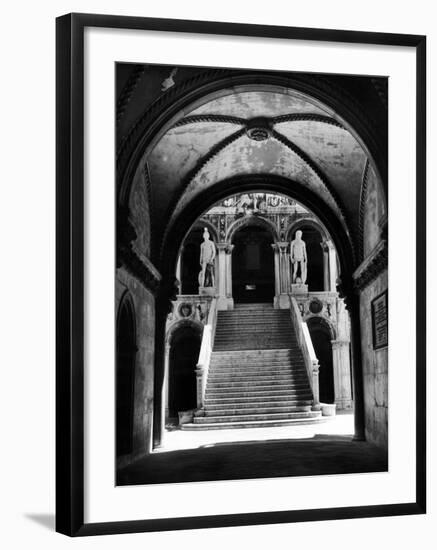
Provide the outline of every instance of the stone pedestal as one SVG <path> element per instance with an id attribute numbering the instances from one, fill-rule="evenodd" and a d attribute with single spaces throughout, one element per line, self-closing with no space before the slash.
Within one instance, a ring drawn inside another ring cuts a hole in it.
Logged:
<path id="1" fill-rule="evenodd" d="M 292 294 L 307 294 L 308 292 L 308 286 L 307 284 L 297 283 L 293 283 L 291 286 L 291 290 Z"/>
<path id="2" fill-rule="evenodd" d="M 287 294 L 282 293 L 280 294 L 275 296 L 274 299 L 274 308 L 277 309 L 288 309 L 290 308 L 290 304 L 289 295 Z"/>
<path id="3" fill-rule="evenodd" d="M 216 296 L 217 292 L 216 287 L 199 287 L 199 295 L 204 296 Z"/>

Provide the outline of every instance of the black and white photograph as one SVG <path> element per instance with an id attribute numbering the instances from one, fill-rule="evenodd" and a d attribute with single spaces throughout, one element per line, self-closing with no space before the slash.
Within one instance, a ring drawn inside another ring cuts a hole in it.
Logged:
<path id="1" fill-rule="evenodd" d="M 115 342 L 115 460 L 117 486 L 377 472 L 388 471 L 389 402 L 388 279 L 388 151 L 389 79 L 384 75 L 355 75 L 126 63 L 115 63 L 117 180 L 116 198 Z"/>

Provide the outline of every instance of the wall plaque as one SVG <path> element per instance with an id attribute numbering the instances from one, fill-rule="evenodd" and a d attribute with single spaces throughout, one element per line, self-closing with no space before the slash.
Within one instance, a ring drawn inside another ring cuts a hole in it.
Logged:
<path id="1" fill-rule="evenodd" d="M 388 346 L 388 292 L 386 291 L 381 294 L 372 300 L 371 304 L 372 320 L 373 344 L 373 349 L 379 349 Z"/>

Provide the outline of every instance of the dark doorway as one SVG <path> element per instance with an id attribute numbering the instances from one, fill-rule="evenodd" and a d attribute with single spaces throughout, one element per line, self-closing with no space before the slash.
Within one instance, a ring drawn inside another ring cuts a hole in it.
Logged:
<path id="1" fill-rule="evenodd" d="M 298 227 L 298 228 L 291 236 L 291 240 L 295 239 L 295 234 L 297 230 L 302 230 L 302 238 L 306 244 L 307 256 L 307 280 L 308 290 L 311 292 L 324 291 L 324 269 L 322 243 L 322 237 L 318 230 L 311 226 L 304 225 Z"/>
<path id="2" fill-rule="evenodd" d="M 178 419 L 178 412 L 194 409 L 197 405 L 196 386 L 196 375 L 195 370 L 198 360 L 201 341 L 200 332 L 197 328 L 190 326 L 182 326 L 175 331 L 172 336 L 170 346 L 169 369 L 169 384 L 168 407 L 169 418 L 174 419 Z"/>
<path id="3" fill-rule="evenodd" d="M 202 234 L 202 229 L 197 228 L 190 231 L 184 242 L 181 257 L 181 294 L 198 294 L 199 290 L 199 283 L 198 279 L 201 268 L 200 265 L 200 246 L 203 241 Z"/>
<path id="4" fill-rule="evenodd" d="M 335 399 L 333 371 L 332 347 L 331 340 L 332 338 L 330 329 L 322 318 L 314 317 L 308 320 L 307 323 L 316 355 L 319 361 L 319 393 L 320 401 L 324 403 L 334 403 Z"/>
<path id="5" fill-rule="evenodd" d="M 274 265 L 272 245 L 273 241 L 270 232 L 263 227 L 255 226 L 245 226 L 235 234 L 233 240 L 234 248 L 232 254 L 232 274 L 233 298 L 236 303 L 242 303 L 273 302 L 274 292 Z"/>
<path id="6" fill-rule="evenodd" d="M 136 351 L 136 330 L 134 306 L 131 298 L 129 294 L 125 294 L 121 303 L 117 320 L 116 359 L 116 447 L 117 457 L 131 453 L 133 446 L 133 421 L 134 399 L 135 367 Z"/>

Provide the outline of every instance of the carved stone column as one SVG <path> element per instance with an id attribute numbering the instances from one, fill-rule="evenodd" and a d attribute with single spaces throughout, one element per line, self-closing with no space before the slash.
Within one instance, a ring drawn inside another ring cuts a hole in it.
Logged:
<path id="1" fill-rule="evenodd" d="M 196 374 L 196 385 L 197 403 L 197 407 L 198 409 L 202 409 L 203 405 L 203 383 L 204 369 L 203 367 L 198 365 L 195 370 Z"/>
<path id="2" fill-rule="evenodd" d="M 329 261 L 329 290 L 332 292 L 336 292 L 337 288 L 336 289 L 337 275 L 337 261 L 335 248 L 332 241 L 327 241 Z"/>
<path id="3" fill-rule="evenodd" d="M 217 306 L 219 310 L 224 310 L 228 309 L 227 290 L 226 285 L 227 287 L 227 251 L 228 243 L 223 242 L 217 243 L 218 255 L 218 272 L 216 276 L 216 286 L 218 290 L 218 299 Z"/>
<path id="4" fill-rule="evenodd" d="M 176 271 L 176 278 L 179 284 L 178 283 L 179 289 L 179 294 L 182 294 L 182 257 L 184 249 L 183 245 L 182 247 L 181 245 L 180 251 L 177 262 Z"/>
<path id="5" fill-rule="evenodd" d="M 290 287 L 290 272 L 289 263 L 290 265 L 288 250 L 288 242 L 278 242 L 279 250 L 280 264 L 281 294 L 288 294 Z"/>
<path id="6" fill-rule="evenodd" d="M 318 360 L 314 359 L 312 362 L 312 381 L 313 401 L 312 410 L 320 410 L 319 385 L 319 370 L 320 366 Z"/>
<path id="7" fill-rule="evenodd" d="M 289 308 L 289 299 L 288 294 L 290 291 L 291 280 L 290 275 L 290 261 L 288 251 L 289 243 L 284 241 L 273 243 L 275 266 L 275 299 L 274 304 L 276 308 Z"/>
<path id="8" fill-rule="evenodd" d="M 348 340 L 332 340 L 331 343 L 332 347 L 333 363 L 334 387 L 335 401 L 338 410 L 348 409 L 352 409 L 352 390 L 351 381 L 350 358 L 350 353 L 349 349 L 350 343 Z"/>
<path id="9" fill-rule="evenodd" d="M 165 421 L 168 417 L 169 411 L 168 403 L 169 399 L 169 372 L 170 350 L 171 347 L 169 342 L 165 343 L 164 368 L 163 395 L 162 404 L 162 415 L 161 422 L 162 438 L 165 434 Z"/>
<path id="10" fill-rule="evenodd" d="M 226 291 L 227 305 L 228 309 L 233 309 L 234 305 L 232 290 L 232 252 L 234 248 L 234 245 L 228 244 L 225 251 L 226 253 L 226 274 L 225 287 Z"/>
<path id="11" fill-rule="evenodd" d="M 323 241 L 321 244 L 322 249 L 323 253 L 323 276 L 324 286 L 323 290 L 326 291 L 330 291 L 330 274 L 329 251 L 329 247 L 327 241 Z"/>
<path id="12" fill-rule="evenodd" d="M 280 272 L 279 243 L 275 243 L 271 245 L 274 251 L 274 259 L 275 281 L 275 288 L 274 307 L 279 308 L 280 295 L 281 291 Z"/>

